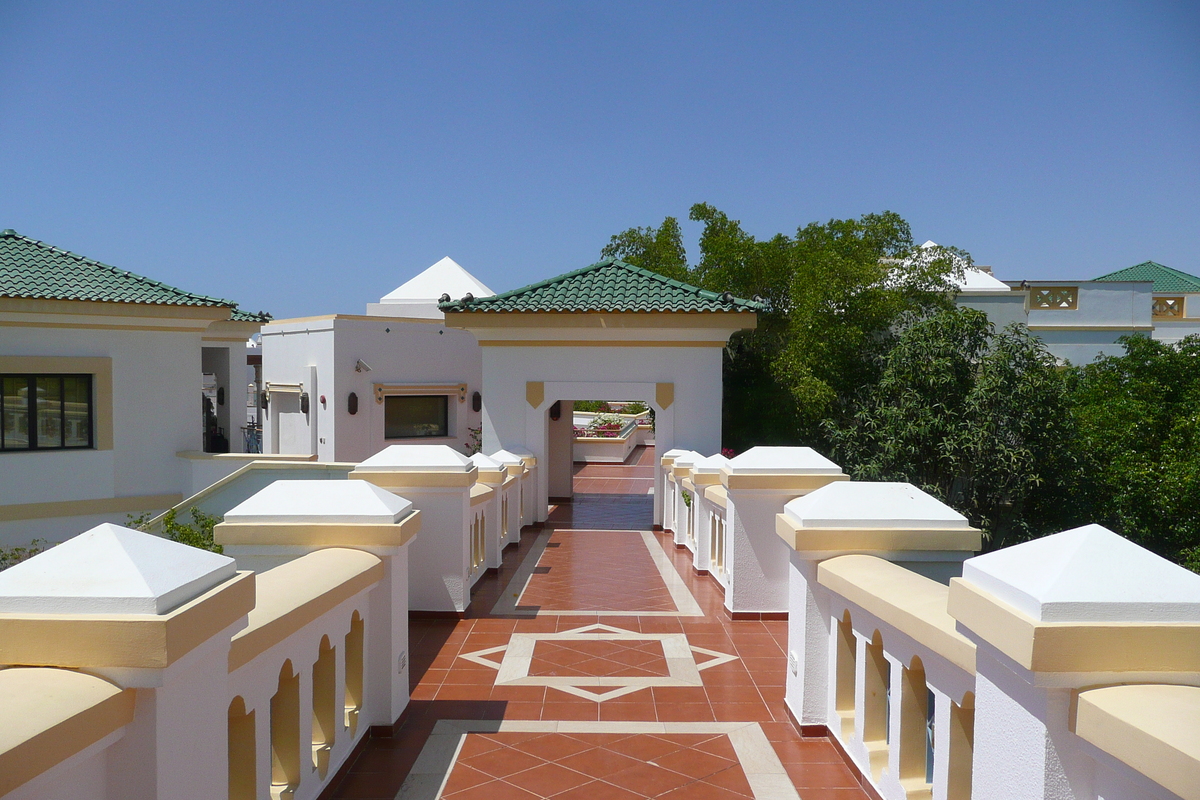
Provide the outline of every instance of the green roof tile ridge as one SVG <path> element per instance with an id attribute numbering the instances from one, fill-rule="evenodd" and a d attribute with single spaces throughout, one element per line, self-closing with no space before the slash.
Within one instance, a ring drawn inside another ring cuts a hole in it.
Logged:
<path id="1" fill-rule="evenodd" d="M 607 258 L 587 266 L 489 297 L 473 299 L 469 305 L 464 304 L 461 299 L 440 303 L 438 307 L 445 311 L 459 312 L 466 311 L 487 311 L 504 303 L 569 281 L 575 278 L 610 267 L 617 267 L 632 275 L 636 275 L 673 289 L 687 293 L 699 299 L 724 305 L 723 294 L 692 285 L 654 272 L 615 258 Z M 738 310 L 762 310 L 761 303 L 733 296 L 731 305 Z"/>
<path id="2" fill-rule="evenodd" d="M 163 290 L 169 294 L 176 295 L 193 303 L 179 303 L 183 305 L 202 305 L 225 306 L 235 309 L 237 304 L 229 300 L 193 293 L 151 278 L 125 270 L 21 234 L 11 228 L 0 231 L 0 238 L 17 239 L 48 251 L 55 255 L 74 259 L 91 267 L 106 270 L 118 277 L 122 277 Z M 170 303 L 154 303 L 146 301 L 119 301 L 137 303 L 170 305 Z"/>
<path id="3" fill-rule="evenodd" d="M 1158 292 L 1175 291 L 1200 291 L 1200 277 L 1195 276 L 1153 261 L 1149 260 L 1092 279 L 1101 282 L 1124 281 L 1150 281 L 1155 284 L 1154 291 Z M 1152 274 L 1156 272 L 1164 273 L 1161 280 Z M 1160 288 L 1160 282 L 1165 284 Z"/>

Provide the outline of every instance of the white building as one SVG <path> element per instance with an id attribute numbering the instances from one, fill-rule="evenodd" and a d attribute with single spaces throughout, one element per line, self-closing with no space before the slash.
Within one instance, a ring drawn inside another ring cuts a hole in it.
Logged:
<path id="1" fill-rule="evenodd" d="M 263 380 L 268 402 L 263 417 L 264 453 L 314 455 L 321 461 L 361 462 L 391 444 L 448 444 L 463 453 L 472 440 L 471 430 L 480 428 L 481 354 L 473 336 L 446 326 L 438 306 L 439 297 L 486 297 L 494 293 L 448 257 L 444 258 L 368 307 L 366 315 L 336 314 L 271 322 L 262 331 Z"/>
<path id="2" fill-rule="evenodd" d="M 1200 278 L 1149 261 L 1086 281 L 1026 281 L 1005 283 L 994 278 L 988 268 L 968 268 L 957 298 L 958 305 L 981 310 L 998 329 L 1012 323 L 1024 324 L 1043 341 L 1057 359 L 1079 365 L 1089 363 L 1101 355 L 1121 355 L 1125 351 L 1118 341 L 1123 336 L 1142 334 L 1167 342 L 1175 342 L 1190 334 L 1200 333 Z"/>
<path id="3" fill-rule="evenodd" d="M 6 230 L 0 233 L 0 410 L 0 545 L 27 545 L 34 537 L 59 541 L 99 522 L 125 521 L 127 514 L 167 508 L 183 499 L 191 478 L 191 455 L 204 451 L 205 423 L 201 392 L 203 372 L 213 374 L 214 417 L 234 450 L 241 448 L 243 422 L 245 341 L 260 326 L 263 317 L 239 311 L 234 303 L 177 289 Z"/>

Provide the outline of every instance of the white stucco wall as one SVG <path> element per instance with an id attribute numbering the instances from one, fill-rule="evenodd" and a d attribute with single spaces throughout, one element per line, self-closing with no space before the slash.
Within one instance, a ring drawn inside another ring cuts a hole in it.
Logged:
<path id="1" fill-rule="evenodd" d="M 112 359 L 113 450 L 84 450 L 0 453 L 0 505 L 42 503 L 133 496 L 163 495 L 180 492 L 188 479 L 188 467 L 175 453 L 202 448 L 201 372 L 201 333 L 191 332 L 6 327 L 0 349 L 0 356 L 105 357 Z M 59 542 L 91 526 L 77 518 L 63 517 L 0 523 L 0 544 L 27 544 L 35 535 Z M 106 516 L 125 521 L 124 513 Z"/>
<path id="2" fill-rule="evenodd" d="M 641 400 L 656 410 L 655 442 L 659 452 L 681 447 L 712 454 L 720 449 L 722 388 L 721 347 L 595 347 L 581 346 L 523 347 L 497 346 L 483 348 L 484 415 L 484 451 L 525 447 L 539 459 L 538 502 L 544 516 L 549 471 L 559 467 L 549 462 L 547 409 L 556 400 Z M 526 382 L 543 382 L 544 400 L 534 409 L 526 400 Z M 673 402 L 665 409 L 657 405 L 656 383 L 673 383 Z"/>
<path id="3" fill-rule="evenodd" d="M 342 316 L 275 322 L 263 328 L 262 345 L 264 382 L 303 383 L 310 394 L 310 414 L 306 417 L 292 410 L 280 432 L 280 449 L 290 445 L 296 451 L 307 446 L 313 420 L 317 423 L 316 452 L 320 461 L 360 462 L 393 443 L 447 444 L 462 452 L 469 439 L 468 428 L 480 426 L 480 414 L 471 410 L 471 394 L 481 390 L 481 356 L 473 335 L 432 322 L 407 322 L 385 316 Z M 454 385 L 464 383 L 468 386 L 465 403 L 452 396 L 448 404 L 448 420 L 451 437 L 434 439 L 385 440 L 384 435 L 384 405 L 375 402 L 373 384 L 421 384 Z M 276 416 L 273 411 L 264 421 L 264 448 L 270 453 Z M 353 391 L 358 397 L 358 414 L 349 414 L 347 397 Z M 370 371 L 355 372 L 354 366 L 360 360 L 370 367 Z M 316 368 L 316 389 L 310 391 L 312 368 Z"/>

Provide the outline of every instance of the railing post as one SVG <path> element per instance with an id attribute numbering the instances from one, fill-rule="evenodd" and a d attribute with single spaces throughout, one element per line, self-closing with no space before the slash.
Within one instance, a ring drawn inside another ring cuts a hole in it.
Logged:
<path id="1" fill-rule="evenodd" d="M 246 616 L 255 604 L 253 574 L 238 573 L 233 559 L 111 524 L 102 524 L 0 574 L 0 664 L 61 667 L 89 672 L 136 691 L 133 720 L 108 753 L 109 796 L 147 800 L 176 800 L 227 796 L 228 679 L 227 666 L 231 635 L 246 625 Z"/>
<path id="2" fill-rule="evenodd" d="M 408 500 L 364 481 L 314 481 L 277 481 L 229 511 L 214 529 L 215 538 L 240 564 L 274 566 L 326 548 L 346 548 L 367 551 L 382 560 L 385 577 L 370 595 L 365 632 L 367 639 L 365 725 L 392 725 L 406 706 L 409 698 L 408 665 L 409 546 L 422 528 L 424 515 Z"/>
<path id="3" fill-rule="evenodd" d="M 683 449 L 671 449 L 661 456 L 655 491 L 659 499 L 655 506 L 661 506 L 661 525 L 664 530 L 674 533 L 676 526 L 676 508 L 678 489 L 673 477 L 674 462 L 676 458 L 691 452 Z"/>
<path id="4" fill-rule="evenodd" d="M 831 618 L 827 591 L 817 581 L 818 564 L 839 555 L 866 554 L 884 558 L 944 582 L 961 569 L 961 563 L 981 546 L 981 535 L 962 515 L 910 484 L 843 482 L 831 483 L 787 503 L 775 519 L 776 532 L 789 558 L 789 665 L 785 702 L 799 723 L 841 730 L 836 691 L 829 678 L 838 663 L 830 649 L 842 620 Z"/>
<path id="5" fill-rule="evenodd" d="M 1083 741 L 1072 729 L 1076 696 L 1082 688 L 1112 684 L 1193 683 L 1200 668 L 1200 578 L 1098 525 L 1089 525 L 966 560 L 962 578 L 951 581 L 948 608 L 960 631 L 977 645 L 971 795 L 972 800 L 1113 796 L 1097 787 L 1098 762 L 1087 755 Z M 961 797 L 962 771 L 956 777 Z"/>
<path id="6" fill-rule="evenodd" d="M 695 497 L 696 490 L 691 480 L 691 467 L 704 456 L 694 451 L 684 451 L 674 458 L 671 471 L 674 479 L 675 493 L 673 543 L 678 546 L 687 546 L 689 539 L 689 532 L 694 531 L 696 506 Z"/>
<path id="7" fill-rule="evenodd" d="M 408 499 L 422 514 L 423 535 L 417 538 L 410 549 L 409 610 L 456 615 L 463 613 L 470 602 L 471 521 L 470 492 L 476 481 L 477 467 L 464 455 L 445 445 L 392 445 L 359 464 L 347 477 L 366 481 Z"/>
<path id="8" fill-rule="evenodd" d="M 730 580 L 725 596 L 725 609 L 734 618 L 757 618 L 762 614 L 784 616 L 788 611 L 788 548 L 775 533 L 775 516 L 782 511 L 787 502 L 832 482 L 848 480 L 837 465 L 810 448 L 798 447 L 755 447 L 730 460 L 722 470 L 722 482 L 727 491 L 728 546 L 730 566 Z"/>

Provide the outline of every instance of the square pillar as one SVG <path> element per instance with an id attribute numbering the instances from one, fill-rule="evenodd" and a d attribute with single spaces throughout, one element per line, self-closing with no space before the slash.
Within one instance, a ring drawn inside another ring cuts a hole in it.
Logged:
<path id="1" fill-rule="evenodd" d="M 722 482 L 727 492 L 729 583 L 725 596 L 725 608 L 733 618 L 757 618 L 763 614 L 782 617 L 788 613 L 788 574 L 789 550 L 775 532 L 775 516 L 781 512 L 787 502 L 833 482 L 850 480 L 837 465 L 810 448 L 800 447 L 755 447 L 731 459 L 721 472 Z"/>

